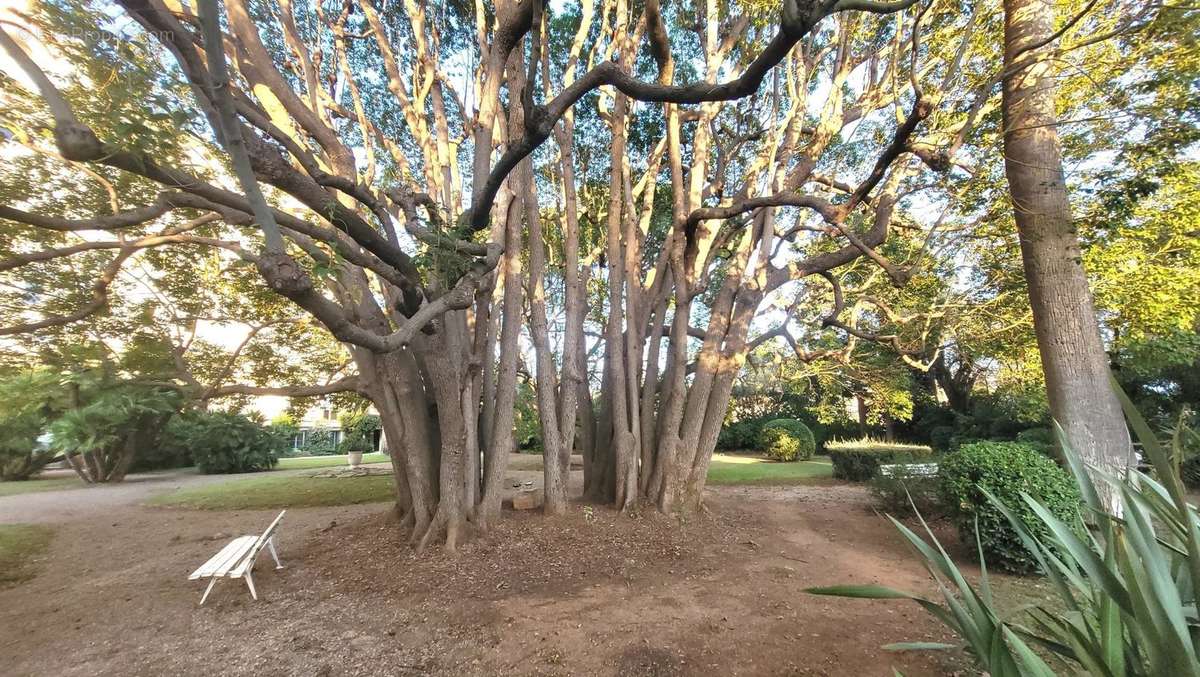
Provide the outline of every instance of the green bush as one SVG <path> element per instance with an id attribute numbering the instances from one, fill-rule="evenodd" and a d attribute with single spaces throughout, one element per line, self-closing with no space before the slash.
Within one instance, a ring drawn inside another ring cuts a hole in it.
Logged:
<path id="1" fill-rule="evenodd" d="M 972 436 L 965 436 L 960 434 L 955 436 L 950 439 L 948 451 L 950 453 L 958 451 L 962 446 L 989 441 L 988 439 Z"/>
<path id="2" fill-rule="evenodd" d="M 1016 442 L 1021 443 L 1034 448 L 1044 455 L 1053 458 L 1057 457 L 1052 432 L 1047 428 L 1033 428 L 1021 431 L 1015 436 Z"/>
<path id="3" fill-rule="evenodd" d="M 778 461 L 806 460 L 812 457 L 815 450 L 815 441 L 812 431 L 801 421 L 793 419 L 775 419 L 763 425 L 758 438 L 758 449 L 769 458 Z"/>
<path id="4" fill-rule="evenodd" d="M 377 416 L 363 413 L 342 418 L 343 440 L 336 446 L 339 453 L 359 452 L 368 453 L 374 451 L 374 433 L 381 428 L 381 419 Z"/>
<path id="5" fill-rule="evenodd" d="M 953 517 L 963 542 L 975 541 L 977 522 L 981 547 L 986 561 L 1007 570 L 1022 573 L 1035 571 L 1037 564 L 1003 514 L 984 492 L 989 492 L 1012 510 L 1034 534 L 1046 535 L 1033 509 L 1021 497 L 1027 494 L 1047 508 L 1054 516 L 1068 523 L 1074 521 L 1080 498 L 1079 491 L 1065 471 L 1035 448 L 1015 442 L 981 442 L 963 446 L 959 451 L 946 457 L 941 463 L 939 491 L 943 502 Z"/>
<path id="6" fill-rule="evenodd" d="M 161 438 L 159 443 L 139 451 L 130 468 L 130 472 L 141 472 L 188 467 L 194 464 L 190 448 L 173 442 L 164 434 Z M 172 425 L 168 423 L 168 428 Z"/>
<path id="7" fill-rule="evenodd" d="M 750 418 L 723 425 L 718 435 L 717 448 L 724 450 L 739 450 L 754 449 L 758 447 L 760 435 L 765 424 L 772 419 L 768 418 Z"/>
<path id="8" fill-rule="evenodd" d="M 14 376 L 0 381 L 0 481 L 25 480 L 39 473 L 56 453 L 38 442 L 38 438 L 45 430 L 51 418 L 63 404 L 55 402 L 55 391 L 59 390 L 54 375 L 48 372 L 36 372 Z"/>
<path id="9" fill-rule="evenodd" d="M 939 479 L 937 475 L 924 475 L 914 473 L 908 470 L 906 465 L 902 464 L 894 467 L 890 475 L 878 475 L 869 481 L 870 490 L 878 505 L 885 513 L 898 516 L 908 516 L 914 514 L 914 505 L 918 514 L 925 516 L 935 516 L 943 512 L 939 491 Z"/>
<path id="10" fill-rule="evenodd" d="M 932 450 L 929 446 L 912 444 L 890 443 L 869 438 L 849 441 L 837 440 L 826 444 L 833 467 L 833 477 L 854 481 L 866 481 L 876 476 L 880 465 L 923 460 L 932 456 Z"/>
<path id="11" fill-rule="evenodd" d="M 1053 446 L 1053 436 L 1050 430 L 1046 428 L 1030 428 L 1017 433 L 1015 440 L 1020 443 L 1049 446 Z"/>
<path id="12" fill-rule="evenodd" d="M 338 446 L 335 440 L 333 431 L 323 427 L 318 427 L 306 431 L 303 442 L 298 448 L 298 455 L 307 456 L 332 455 L 338 453 Z"/>
<path id="13" fill-rule="evenodd" d="M 957 432 L 954 426 L 945 425 L 932 428 L 929 433 L 930 441 L 930 446 L 939 453 L 947 453 L 953 450 L 952 445 Z"/>
<path id="14" fill-rule="evenodd" d="M 207 474 L 240 473 L 270 470 L 277 462 L 279 456 L 288 448 L 288 440 L 282 436 L 240 414 L 221 412 L 192 413 L 178 418 L 167 429 L 172 444 L 185 446 L 191 450 L 196 465 L 200 472 Z"/>

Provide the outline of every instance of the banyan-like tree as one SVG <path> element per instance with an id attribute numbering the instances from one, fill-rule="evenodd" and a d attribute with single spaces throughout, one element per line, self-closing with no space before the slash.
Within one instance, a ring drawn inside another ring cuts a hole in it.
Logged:
<path id="1" fill-rule="evenodd" d="M 513 426 L 518 371 L 531 358 L 545 450 L 545 510 L 564 509 L 569 454 L 583 453 L 587 496 L 626 508 L 642 503 L 664 511 L 696 508 L 735 378 L 749 351 L 770 341 L 788 345 L 790 318 L 772 309 L 763 330 L 764 299 L 795 285 L 822 284 L 820 322 L 846 335 L 872 338 L 858 309 L 849 317 L 837 270 L 866 260 L 899 286 L 919 267 L 942 179 L 993 90 L 996 65 L 972 63 L 980 41 L 977 12 L 956 3 L 871 0 L 785 0 L 778 8 L 704 0 L 665 8 L 656 0 L 584 0 L 555 14 L 540 0 L 429 3 L 356 0 L 254 3 L 243 0 L 116 0 L 122 14 L 95 34 L 71 34 L 51 17 L 0 25 L 0 45 L 19 71 L 5 81 L 6 97 L 26 102 L 26 133 L 71 170 L 152 198 L 105 213 L 63 212 L 55 195 L 30 194 L 0 209 L 29 245 L 0 264 L 7 271 L 102 253 L 82 303 L 70 309 L 26 313 L 0 335 L 52 330 L 103 312 L 121 268 L 149 250 L 218 257 L 233 270 L 246 270 L 346 348 L 354 374 L 300 391 L 307 396 L 353 390 L 374 403 L 391 446 L 398 508 L 418 545 L 440 540 L 452 550 L 468 524 L 484 530 L 498 515 Z M 155 84 L 114 123 L 96 107 L 104 77 L 123 74 L 123 42 L 145 45 L 138 68 L 156 72 Z M 884 243 L 898 231 L 914 243 L 902 261 L 889 258 Z M 72 67 L 64 71 L 33 56 L 57 44 Z M 166 126 L 188 131 L 167 147 L 142 131 Z"/>

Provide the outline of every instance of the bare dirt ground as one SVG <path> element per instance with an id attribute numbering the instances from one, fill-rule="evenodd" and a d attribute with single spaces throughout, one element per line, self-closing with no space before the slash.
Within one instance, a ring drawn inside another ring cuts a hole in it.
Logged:
<path id="1" fill-rule="evenodd" d="M 62 523 L 36 579 L 0 592 L 0 653 L 4 675 L 892 675 L 893 666 L 910 676 L 948 674 L 962 668 L 961 656 L 883 652 L 880 645 L 901 641 L 948 641 L 948 637 L 913 604 L 814 597 L 801 592 L 806 586 L 876 582 L 911 590 L 928 590 L 929 583 L 890 525 L 873 513 L 861 488 L 836 486 L 732 487 L 709 491 L 709 513 L 682 522 L 655 515 L 628 516 L 577 504 L 562 518 L 509 512 L 493 532 L 465 543 L 457 556 L 410 552 L 387 505 L 292 510 L 284 520 L 280 554 L 287 568 L 275 572 L 264 556 L 255 579 L 261 600 L 253 603 L 240 581 L 221 581 L 204 607 L 196 606 L 203 586 L 185 576 L 233 536 L 263 528 L 273 511 L 203 512 L 135 506 L 105 506 Z"/>

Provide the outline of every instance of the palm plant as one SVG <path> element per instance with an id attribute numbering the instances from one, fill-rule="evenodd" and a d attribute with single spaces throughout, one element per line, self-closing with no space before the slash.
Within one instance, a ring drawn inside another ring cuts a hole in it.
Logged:
<path id="1" fill-rule="evenodd" d="M 86 483 L 118 482 L 124 479 L 138 451 L 158 443 L 159 434 L 170 418 L 180 408 L 181 398 L 178 392 L 168 388 L 144 386 L 133 383 L 116 383 L 100 382 L 85 405 L 68 410 L 50 425 L 54 448 L 63 452 L 71 466 Z"/>
<path id="2" fill-rule="evenodd" d="M 37 474 L 55 456 L 55 452 L 39 442 L 39 438 L 46 430 L 49 420 L 65 407 L 65 398 L 58 396 L 57 376 L 49 371 L 37 371 L 13 376 L 0 380 L 0 481 L 27 479 Z"/>
<path id="3" fill-rule="evenodd" d="M 1200 588 L 1200 513 L 1188 502 L 1174 459 L 1179 457 L 1180 436 L 1173 437 L 1169 448 L 1162 445 L 1126 396 L 1117 389 L 1126 415 L 1152 465 L 1154 478 L 1133 471 L 1120 478 L 1088 467 L 1057 431 L 1070 469 L 1080 486 L 1084 504 L 1077 524 L 1067 524 L 1025 493 L 1023 497 L 1047 529 L 1037 538 L 1001 500 L 988 496 L 1006 516 L 1052 586 L 1052 603 L 1032 606 L 1027 624 L 1006 619 L 998 612 L 981 550 L 979 585 L 972 585 L 921 519 L 928 540 L 889 516 L 935 580 L 941 601 L 880 586 L 840 586 L 808 589 L 815 594 L 878 599 L 912 599 L 957 634 L 981 666 L 993 677 L 1025 675 L 1086 674 L 1113 677 L 1168 675 L 1200 677 L 1200 621 L 1196 596 Z M 1107 482 L 1121 497 L 1122 515 L 1113 515 L 1103 507 L 1096 482 Z M 891 646 L 900 649 L 947 648 L 952 644 L 910 643 Z"/>

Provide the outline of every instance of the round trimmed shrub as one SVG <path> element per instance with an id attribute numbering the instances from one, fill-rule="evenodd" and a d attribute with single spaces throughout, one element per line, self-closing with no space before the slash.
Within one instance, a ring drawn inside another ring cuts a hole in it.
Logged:
<path id="1" fill-rule="evenodd" d="M 1076 519 L 1080 496 L 1077 486 L 1070 476 L 1053 461 L 1031 446 L 1014 442 L 979 442 L 965 445 L 941 461 L 939 493 L 943 503 L 951 513 L 963 542 L 973 543 L 976 536 L 976 523 L 984 557 L 988 563 L 1013 572 L 1028 573 L 1036 570 L 1036 563 L 1005 516 L 985 495 L 985 490 L 997 498 L 1036 536 L 1045 535 L 1045 527 L 1020 494 L 1026 493 L 1042 504 L 1055 516 L 1069 524 Z"/>
<path id="2" fill-rule="evenodd" d="M 809 460 L 815 451 L 816 445 L 812 431 L 801 421 L 794 419 L 775 419 L 765 424 L 759 434 L 759 448 L 769 458 L 779 461 Z"/>

